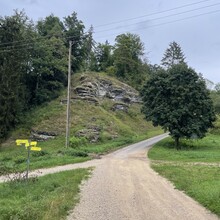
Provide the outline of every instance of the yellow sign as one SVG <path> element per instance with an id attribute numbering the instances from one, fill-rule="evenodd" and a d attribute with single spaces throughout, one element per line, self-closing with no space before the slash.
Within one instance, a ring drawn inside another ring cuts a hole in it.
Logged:
<path id="1" fill-rule="evenodd" d="M 28 142 L 30 141 L 28 140 L 22 139 L 18 139 L 17 141 L 16 139 L 16 143 L 18 146 L 22 146 L 20 145 L 24 144 L 27 150 L 28 147 L 31 147 L 29 149 L 33 151 L 41 151 L 41 148 L 39 147 L 35 147 L 37 146 L 37 142 L 35 141 Z"/>
<path id="2" fill-rule="evenodd" d="M 39 147 L 31 147 L 31 151 L 41 151 L 41 148 Z"/>
<path id="3" fill-rule="evenodd" d="M 19 146 L 23 144 L 26 146 L 24 147 L 28 147 L 29 145 L 29 141 L 27 140 L 18 139 L 17 141 L 16 139 L 16 144 Z"/>
<path id="4" fill-rule="evenodd" d="M 31 148 L 32 147 L 36 147 L 37 143 L 38 142 L 34 141 L 30 143 Z"/>

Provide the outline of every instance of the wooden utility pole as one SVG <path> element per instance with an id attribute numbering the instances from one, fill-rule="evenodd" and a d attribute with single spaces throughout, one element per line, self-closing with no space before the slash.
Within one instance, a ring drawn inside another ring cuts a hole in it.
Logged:
<path id="1" fill-rule="evenodd" d="M 70 130 L 70 102 L 71 96 L 70 98 L 71 88 L 71 59 L 72 45 L 72 41 L 69 41 L 69 52 L 68 69 L 68 80 L 67 97 L 67 110 L 66 127 L 66 148 L 70 147 L 69 146 Z"/>

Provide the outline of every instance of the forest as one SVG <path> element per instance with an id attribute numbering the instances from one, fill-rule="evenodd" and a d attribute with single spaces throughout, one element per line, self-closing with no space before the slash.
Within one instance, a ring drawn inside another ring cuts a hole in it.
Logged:
<path id="1" fill-rule="evenodd" d="M 23 11 L 15 11 L 12 16 L 0 17 L 0 139 L 5 139 L 13 128 L 21 122 L 26 112 L 53 99 L 58 97 L 63 90 L 67 85 L 68 59 L 69 41 L 72 45 L 71 70 L 71 74 L 79 72 L 105 72 L 111 76 L 116 77 L 122 81 L 127 83 L 140 91 L 145 82 L 154 75 L 164 69 L 167 69 L 174 64 L 182 63 L 186 63 L 184 54 L 180 46 L 175 42 L 171 42 L 168 48 L 165 52 L 160 64 L 151 64 L 145 54 L 146 48 L 138 35 L 130 33 L 119 34 L 115 39 L 114 45 L 111 45 L 107 40 L 103 43 L 96 42 L 93 37 L 94 31 L 92 25 L 87 31 L 83 21 L 78 19 L 76 11 L 62 19 L 52 14 L 34 23 Z M 216 112 L 220 113 L 220 84 L 217 84 L 214 90 L 210 91 L 214 104 Z"/>

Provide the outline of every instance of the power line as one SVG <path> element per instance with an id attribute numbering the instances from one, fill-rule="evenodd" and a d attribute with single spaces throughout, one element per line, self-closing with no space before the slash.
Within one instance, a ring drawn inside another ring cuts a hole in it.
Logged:
<path id="1" fill-rule="evenodd" d="M 141 18 L 148 17 L 150 16 L 159 14 L 175 10 L 194 5 L 200 4 L 205 2 L 212 1 L 210 0 L 205 0 L 197 2 L 189 4 L 188 4 L 173 8 L 157 12 L 152 13 L 145 15 L 133 18 L 126 19 L 114 22 L 113 22 L 106 24 L 96 26 L 93 28 L 97 28 L 114 24 L 123 23 L 121 22 L 129 21 Z M 61 37 L 63 35 L 56 34 L 58 35 L 51 35 L 51 34 L 49 35 L 36 37 L 34 40 L 37 40 L 45 38 L 53 37 L 53 36 L 57 37 Z M 6 45 L 15 44 L 23 42 L 27 43 L 27 40 L 20 40 L 22 41 L 17 41 L 2 43 L 0 43 L 0 47 L 2 45 Z M 74 37 L 77 35 L 73 35 L 69 37 L 66 37 L 66 39 L 69 39 Z M 150 19 L 153 20 L 162 19 L 163 17 L 162 18 Z M 212 6 L 206 6 L 203 8 L 213 6 L 215 5 L 210 5 Z M 101 32 L 108 31 L 106 30 L 102 31 L 99 32 Z M 167 15 L 170 16 L 175 16 L 173 15 Z M 199 9 L 195 9 L 193 10 L 197 10 Z M 181 13 L 185 13 L 187 12 L 183 12 Z M 133 25 L 132 23 L 131 25 Z M 85 33 L 87 33 L 86 31 Z M 98 31 L 97 33 L 99 33 Z"/>
<path id="2" fill-rule="evenodd" d="M 23 41 L 17 41 L 5 43 L 0 44 L 0 46 L 3 45 L 5 45 L 6 46 L 1 47 L 0 48 L 0 52 L 7 52 L 15 50 L 24 49 L 21 47 L 32 46 L 32 47 L 38 42 L 30 42 L 26 40 L 21 40 Z M 164 25 L 177 22 L 180 21 L 187 20 L 193 18 L 215 13 L 220 12 L 220 10 L 214 10 L 216 11 L 206 12 L 208 13 L 203 13 L 196 15 L 184 18 L 158 24 L 154 25 L 151 25 L 145 28 L 141 28 L 133 30 L 130 31 L 136 31 Z M 66 36 L 66 37 L 61 34 L 61 35 L 56 34 L 54 35 L 41 36 L 39 37 L 31 40 L 45 40 L 46 38 L 53 37 L 60 37 L 64 39 L 70 39 L 78 36 L 77 34 L 69 36 Z M 154 19 L 151 20 L 156 20 L 161 19 L 166 17 L 170 17 L 175 15 L 179 15 L 191 11 L 200 10 L 198 9 L 204 8 L 211 7 L 215 5 L 219 5 L 220 3 L 218 3 L 211 5 L 202 7 L 200 8 L 194 9 L 179 13 L 165 16 Z M 119 32 L 117 33 L 113 33 L 110 35 L 105 36 L 101 37 L 96 37 L 99 38 L 104 38 L 110 36 L 121 34 L 123 32 Z M 144 21 L 137 23 L 128 25 L 126 26 L 125 27 L 137 24 L 143 23 Z M 23 44 L 13 45 L 16 43 L 17 43 L 20 42 L 26 42 Z M 112 29 L 105 30 L 105 31 L 109 31 L 113 29 L 111 28 Z M 96 33 L 100 33 L 104 31 L 100 31 L 101 32 L 94 32 Z M 12 44 L 7 46 L 5 44 Z M 85 32 L 84 34 L 88 33 L 89 32 Z M 9 48 L 9 47 L 13 47 L 14 48 Z"/>
<path id="3" fill-rule="evenodd" d="M 152 13 L 136 17 L 126 19 L 118 21 L 108 23 L 100 25 L 95 26 L 94 28 L 98 28 L 100 27 L 107 26 L 120 23 L 124 22 L 138 19 L 150 16 L 159 14 L 172 11 L 186 7 L 188 7 L 194 5 L 195 5 L 206 2 L 210 1 L 212 0 L 205 0 L 197 2 L 189 4 L 188 4 L 173 8 L 165 10 Z"/>
<path id="4" fill-rule="evenodd" d="M 119 27 L 122 28 L 127 27 L 135 25 L 144 23 L 148 21 L 152 21 L 159 20 L 166 18 L 167 18 L 180 15 L 195 11 L 196 11 L 207 8 L 212 7 L 218 5 L 220 5 L 220 3 L 215 3 L 217 4 L 214 4 L 202 7 L 189 10 L 173 14 L 160 17 L 147 20 L 138 22 L 136 23 L 125 25 L 123 27 Z M 100 33 L 105 32 L 116 29 L 114 28 L 110 28 L 112 29 L 108 29 L 96 32 L 94 33 Z M 118 27 L 117 29 L 119 29 Z"/>
<path id="5" fill-rule="evenodd" d="M 147 29 L 150 28 L 161 26 L 177 22 L 187 20 L 194 18 L 204 16 L 202 15 L 207 15 L 216 13 L 220 12 L 220 10 L 217 10 L 209 12 L 196 15 L 180 19 L 174 20 L 169 22 L 159 23 L 161 24 L 151 25 L 149 26 L 144 28 L 142 27 L 143 28 L 139 28 L 132 30 L 129 31 L 129 32 Z M 112 33 L 111 34 L 99 37 L 95 37 L 98 39 L 105 38 L 110 36 L 117 35 L 124 33 L 125 31 L 122 32 Z"/>

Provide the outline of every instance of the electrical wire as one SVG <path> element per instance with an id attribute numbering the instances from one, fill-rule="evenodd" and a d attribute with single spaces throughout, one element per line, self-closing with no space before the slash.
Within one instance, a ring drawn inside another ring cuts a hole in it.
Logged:
<path id="1" fill-rule="evenodd" d="M 124 22 L 138 19 L 154 15 L 161 14 L 163 13 L 172 11 L 186 7 L 188 7 L 194 5 L 200 4 L 205 2 L 212 1 L 210 0 L 205 0 L 197 2 L 184 5 L 177 7 L 176 7 L 169 9 L 161 11 L 148 14 L 136 17 L 126 19 L 118 21 L 108 23 L 95 26 L 95 28 L 104 27 L 102 26 L 107 26 L 115 24 L 118 24 Z"/>
<path id="2" fill-rule="evenodd" d="M 197 11 L 203 9 L 211 7 L 218 5 L 220 5 L 220 3 L 215 3 L 217 4 L 213 4 L 211 5 L 205 6 L 198 8 L 192 9 L 190 10 L 177 13 L 164 16 L 160 17 L 147 20 L 146 20 L 139 22 L 131 24 L 126 25 L 122 25 L 124 26 L 119 28 L 122 28 L 127 27 L 140 24 L 147 22 L 158 20 L 159 20 L 171 17 L 180 15 L 185 14 L 191 12 Z M 111 29 L 102 30 L 94 33 L 99 33 L 106 32 L 111 30 L 115 30 L 115 28 L 111 28 Z M 119 29 L 118 27 L 117 29 Z"/>
<path id="3" fill-rule="evenodd" d="M 69 39 L 74 38 L 79 36 L 77 35 L 73 35 L 66 37 L 62 35 L 56 34 L 54 35 L 50 35 L 42 36 L 32 39 L 31 40 L 31 41 L 36 40 L 35 42 L 30 42 L 26 40 L 18 41 L 3 43 L 0 44 L 0 52 L 5 52 L 7 51 L 19 49 L 19 47 L 23 47 L 35 44 L 37 40 L 43 40 L 47 38 L 53 37 L 60 37 L 64 39 Z M 216 11 L 206 12 L 208 13 L 203 13 L 184 18 L 158 24 L 148 26 L 144 28 L 136 29 L 130 31 L 136 31 L 164 25 L 174 23 L 180 21 L 187 20 L 193 18 L 215 13 L 220 12 L 220 10 L 214 10 Z M 220 4 L 220 3 L 215 3 L 217 4 L 214 4 L 198 8 L 182 12 L 174 14 L 164 16 L 149 20 L 148 21 L 157 20 L 162 19 L 168 17 L 175 16 L 194 11 L 206 8 L 215 6 Z M 99 37 L 95 37 L 98 38 L 105 38 L 109 36 L 117 35 L 122 33 L 123 32 L 119 32 L 117 33 L 113 33 L 110 35 Z M 143 21 L 137 23 L 126 25 L 122 28 L 128 27 L 133 25 L 137 25 L 145 22 L 147 21 Z M 180 8 L 185 7 L 193 4 L 197 4 L 202 2 L 211 1 L 209 0 L 204 0 L 206 1 L 202 1 L 195 3 L 190 4 L 183 6 Z M 110 29 L 96 32 L 94 32 L 95 34 L 107 31 L 113 30 L 113 28 Z M 167 10 L 166 11 L 174 10 L 174 7 L 173 9 Z M 21 43 L 24 42 L 24 44 L 18 44 L 16 43 Z M 89 33 L 87 32 L 83 33 L 85 34 Z M 10 49 L 9 47 L 14 47 Z M 181 7 L 176 7 L 179 8 Z"/>
<path id="4" fill-rule="evenodd" d="M 114 22 L 109 23 L 96 26 L 93 28 L 97 28 L 114 24 L 123 23 L 121 22 L 129 21 L 137 19 L 146 17 L 163 13 L 179 9 L 187 7 L 194 5 L 200 4 L 205 2 L 212 1 L 210 0 L 204 0 L 202 1 L 196 2 L 189 4 L 188 4 L 173 8 L 161 11 L 152 13 L 145 15 L 133 18 L 126 19 Z M 27 43 L 27 41 L 26 40 L 22 40 L 20 41 L 16 41 L 4 43 L 0 43 L 0 46 L 5 45 L 15 44 L 23 42 Z M 48 38 L 54 36 L 54 35 L 48 35 L 44 36 L 41 36 L 34 39 L 37 40 L 43 38 Z M 162 19 L 163 17 L 161 18 L 156 18 L 158 19 Z M 69 36 L 72 38 L 75 36 Z M 207 7 L 212 7 L 210 6 L 204 6 Z M 56 36 L 61 36 L 59 35 L 55 35 Z M 103 30 L 106 31 L 108 30 Z M 195 10 L 197 10 L 196 8 Z"/>
<path id="5" fill-rule="evenodd" d="M 196 15 L 191 16 L 180 19 L 175 20 L 171 21 L 158 24 L 152 25 L 146 26 L 148 27 L 143 27 L 131 30 L 128 31 L 130 32 L 134 32 L 140 30 L 144 30 L 150 28 L 161 26 L 169 24 L 174 23 L 181 21 L 188 20 L 193 18 L 200 17 L 206 15 L 212 14 L 220 12 L 220 10 L 214 10 L 216 11 L 206 12 L 208 13 L 203 13 Z M 125 32 L 123 31 L 124 32 L 111 33 L 111 34 L 99 37 L 100 36 L 96 36 L 96 40 L 97 39 L 105 38 L 111 36 L 119 35 Z"/>

